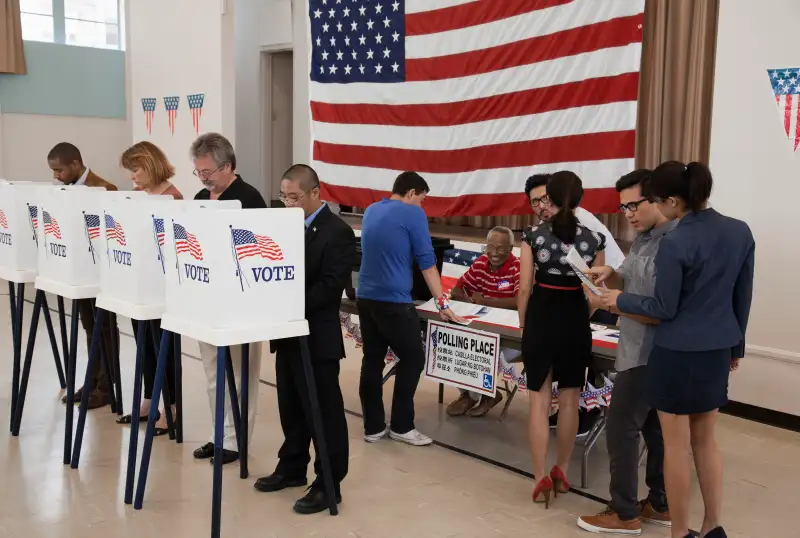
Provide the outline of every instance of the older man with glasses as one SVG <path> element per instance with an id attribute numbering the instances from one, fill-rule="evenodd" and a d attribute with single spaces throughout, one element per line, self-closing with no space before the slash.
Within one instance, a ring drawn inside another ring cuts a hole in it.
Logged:
<path id="1" fill-rule="evenodd" d="M 267 207 L 265 200 L 257 189 L 243 180 L 236 172 L 236 157 L 231 143 L 223 136 L 217 133 L 207 133 L 199 137 L 192 145 L 190 151 L 194 167 L 194 175 L 200 179 L 205 187 L 195 195 L 194 200 L 239 200 L 243 209 L 258 209 Z M 261 343 L 255 343 L 250 346 L 249 358 L 250 362 L 249 392 L 248 417 L 249 439 L 251 439 L 256 415 L 261 359 Z M 215 415 L 217 373 L 217 347 L 200 341 L 200 351 L 208 382 L 207 389 L 211 410 L 212 422 Z M 235 462 L 239 455 L 230 399 L 225 399 L 225 422 L 223 452 L 223 464 Z M 230 350 L 237 387 L 241 387 L 241 378 L 242 346 L 231 346 Z M 214 459 L 213 430 L 210 441 L 194 451 L 194 458 L 199 459 Z"/>

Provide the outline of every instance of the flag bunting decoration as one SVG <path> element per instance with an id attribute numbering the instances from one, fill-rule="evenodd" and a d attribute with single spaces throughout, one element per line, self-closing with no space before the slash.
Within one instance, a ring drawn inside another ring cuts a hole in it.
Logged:
<path id="1" fill-rule="evenodd" d="M 167 111 L 168 121 L 169 128 L 172 135 L 174 136 L 177 113 L 179 106 L 180 98 L 177 96 L 172 96 L 170 97 L 163 97 L 164 101 L 165 107 Z"/>
<path id="2" fill-rule="evenodd" d="M 403 0 L 307 0 L 311 59 L 309 91 L 314 165 L 322 180 L 323 197 L 339 204 L 365 207 L 390 193 L 395 176 L 406 169 L 420 173 L 432 188 L 424 208 L 432 217 L 525 214 L 531 211 L 522 192 L 527 176 L 568 169 L 582 177 L 586 191 L 582 206 L 596 213 L 617 211 L 618 197 L 613 187 L 618 177 L 633 170 L 644 0 Z"/>
<path id="3" fill-rule="evenodd" d="M 152 128 L 155 110 L 157 101 L 156 98 L 142 98 L 141 101 L 144 114 L 146 128 L 149 134 L 152 134 Z"/>
<path id="4" fill-rule="evenodd" d="M 199 134 L 200 126 L 200 118 L 201 120 L 204 101 L 204 94 L 192 94 L 187 96 L 187 99 L 192 116 L 192 120 L 196 135 Z"/>
<path id="5" fill-rule="evenodd" d="M 783 124 L 784 130 L 794 152 L 800 144 L 800 68 L 785 68 L 781 69 L 768 69 L 769 76 L 774 96 Z"/>

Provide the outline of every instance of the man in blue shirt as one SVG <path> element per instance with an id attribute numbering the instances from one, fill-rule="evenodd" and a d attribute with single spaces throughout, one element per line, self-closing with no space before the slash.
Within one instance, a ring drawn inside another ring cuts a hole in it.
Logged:
<path id="1" fill-rule="evenodd" d="M 415 446 L 429 445 L 433 440 L 414 429 L 414 396 L 425 362 L 419 318 L 411 296 L 414 262 L 418 265 L 444 320 L 461 321 L 450 309 L 447 297 L 443 292 L 426 216 L 421 206 L 430 189 L 425 180 L 415 172 L 404 172 L 395 179 L 391 197 L 369 206 L 364 214 L 361 234 L 362 258 L 357 291 L 357 299 L 364 352 L 359 389 L 364 415 L 365 441 L 376 442 L 388 435 L 393 439 Z M 382 381 L 385 357 L 390 347 L 398 359 L 393 393 L 391 424 L 387 427 L 383 404 Z"/>

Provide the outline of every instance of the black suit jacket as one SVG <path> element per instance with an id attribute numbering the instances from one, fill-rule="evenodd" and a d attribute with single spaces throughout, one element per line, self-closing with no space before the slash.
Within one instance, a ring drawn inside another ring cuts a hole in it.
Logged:
<path id="1" fill-rule="evenodd" d="M 352 228 L 325 206 L 306 230 L 305 237 L 305 276 L 306 280 L 305 303 L 305 315 L 310 327 L 309 342 L 312 360 L 338 360 L 345 357 L 344 344 L 339 316 L 342 295 L 346 284 L 350 282 L 354 264 L 357 260 L 355 236 Z M 271 344 L 271 351 L 275 352 L 286 346 L 292 346 L 296 351 L 297 339 L 274 340 Z"/>

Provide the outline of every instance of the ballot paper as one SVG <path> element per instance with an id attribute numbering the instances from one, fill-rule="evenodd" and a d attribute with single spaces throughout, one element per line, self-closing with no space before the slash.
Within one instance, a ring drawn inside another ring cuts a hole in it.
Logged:
<path id="1" fill-rule="evenodd" d="M 600 291 L 597 287 L 585 273 L 589 270 L 589 268 L 584 261 L 582 257 L 575 248 L 573 245 L 566 256 L 567 261 L 581 281 L 596 295 L 600 295 Z"/>
<path id="2" fill-rule="evenodd" d="M 482 317 L 489 313 L 490 309 L 489 307 L 470 303 L 455 301 L 450 301 L 450 307 L 451 311 L 458 316 L 464 319 L 463 325 L 468 325 L 474 320 Z M 434 312 L 438 312 L 433 299 L 430 299 L 429 301 L 418 307 L 419 309 Z"/>

